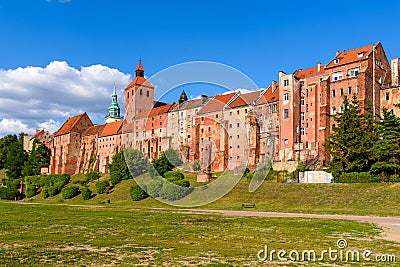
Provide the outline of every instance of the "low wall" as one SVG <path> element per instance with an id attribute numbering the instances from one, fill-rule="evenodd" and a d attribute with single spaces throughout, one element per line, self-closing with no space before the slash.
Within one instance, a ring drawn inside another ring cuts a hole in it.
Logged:
<path id="1" fill-rule="evenodd" d="M 333 183 L 334 179 L 331 173 L 329 173 L 322 171 L 307 171 L 299 174 L 299 182 L 302 183 Z"/>

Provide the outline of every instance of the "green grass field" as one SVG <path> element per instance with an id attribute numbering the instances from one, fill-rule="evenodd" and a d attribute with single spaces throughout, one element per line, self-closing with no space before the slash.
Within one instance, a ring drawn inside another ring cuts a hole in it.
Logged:
<path id="1" fill-rule="evenodd" d="M 76 206 L 35 204 L 25 205 L 2 201 L 0 205 L 0 234 L 2 242 L 0 244 L 0 266 L 134 266 L 254 266 L 259 264 L 256 256 L 258 251 L 267 245 L 272 249 L 298 250 L 311 249 L 318 251 L 334 247 L 338 238 L 346 238 L 350 249 L 369 249 L 375 253 L 395 254 L 400 251 L 400 245 L 375 238 L 381 231 L 370 224 L 350 221 L 329 220 L 247 217 L 225 217 L 215 214 L 190 214 L 170 210 L 158 211 L 108 205 L 100 206 Z M 265 266 L 283 266 L 276 260 L 264 263 Z"/>

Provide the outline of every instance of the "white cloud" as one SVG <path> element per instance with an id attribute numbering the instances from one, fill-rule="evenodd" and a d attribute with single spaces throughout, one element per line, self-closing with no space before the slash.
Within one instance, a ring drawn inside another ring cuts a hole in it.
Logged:
<path id="1" fill-rule="evenodd" d="M 23 132 L 28 134 L 32 134 L 36 131 L 35 130 L 31 128 L 30 129 L 28 125 L 19 120 L 9 119 L 2 119 L 0 122 L 0 136 L 3 136 L 9 134 L 17 134 Z"/>
<path id="2" fill-rule="evenodd" d="M 37 128 L 40 129 L 46 129 L 44 130 L 51 132 L 49 133 L 53 133 L 55 132 L 60 128 L 62 124 L 61 122 L 50 119 L 50 120 L 40 123 L 39 123 Z"/>
<path id="3" fill-rule="evenodd" d="M 70 66 L 65 62 L 54 61 L 44 68 L 33 66 L 8 70 L 0 69 L 0 118 L 4 118 L 2 122 L 2 129 L 0 129 L 0 135 L 5 135 L 1 131 L 11 131 L 16 134 L 22 129 L 26 131 L 42 127 L 52 131 L 69 117 L 87 111 L 91 117 L 100 118 L 104 118 L 107 112 L 107 108 L 110 102 L 114 84 L 117 85 L 120 107 L 123 107 L 124 89 L 129 82 L 131 78 L 130 74 L 125 74 L 116 69 L 101 65 L 94 65 L 77 69 Z M 22 128 L 24 124 L 27 128 Z M 16 127 L 13 132 L 12 127 Z"/>

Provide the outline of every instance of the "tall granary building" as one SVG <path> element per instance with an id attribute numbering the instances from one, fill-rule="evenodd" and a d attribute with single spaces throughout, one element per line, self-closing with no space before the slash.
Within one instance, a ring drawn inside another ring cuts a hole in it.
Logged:
<path id="1" fill-rule="evenodd" d="M 334 125 L 334 116 L 344 110 L 343 97 L 347 95 L 351 99 L 355 95 L 363 111 L 369 104 L 378 118 L 384 108 L 400 116 L 400 107 L 399 59 L 395 58 L 389 62 L 382 44 L 378 43 L 347 51 L 336 52 L 331 61 L 306 69 L 299 69 L 292 73 L 278 72 L 278 81 L 272 81 L 268 88 L 248 93 L 230 92 L 213 96 L 202 95 L 199 99 L 188 99 L 184 90 L 175 103 L 165 103 L 154 101 L 154 86 L 145 78 L 143 65 L 140 61 L 135 72 L 135 77 L 125 90 L 125 107 L 124 122 L 121 117 L 115 89 L 105 124 L 94 125 L 86 113 L 68 119 L 64 124 L 50 139 L 51 158 L 50 173 L 67 173 L 71 174 L 93 170 L 107 172 L 107 164 L 111 162 L 112 156 L 123 148 L 133 148 L 139 150 L 150 160 L 158 158 L 168 149 L 173 149 L 179 152 L 184 163 L 197 161 L 203 169 L 218 171 L 246 166 L 253 168 L 270 159 L 283 162 L 295 162 L 302 161 L 313 168 L 322 168 L 330 158 L 324 147 Z"/>

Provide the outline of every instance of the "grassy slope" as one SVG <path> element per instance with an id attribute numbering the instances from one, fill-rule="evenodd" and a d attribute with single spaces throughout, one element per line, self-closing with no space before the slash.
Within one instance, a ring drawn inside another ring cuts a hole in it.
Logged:
<path id="1" fill-rule="evenodd" d="M 379 253 L 396 254 L 400 249 L 399 245 L 387 241 L 372 239 L 379 231 L 370 224 L 349 221 L 269 218 L 237 218 L 208 215 L 185 214 L 172 211 L 164 211 L 156 212 L 108 206 L 98 208 L 94 206 L 81 207 L 57 205 L 20 205 L 2 201 L 0 208 L 0 236 L 2 241 L 0 245 L 0 266 L 17 266 L 21 265 L 32 266 L 110 266 L 115 265 L 130 266 L 134 265 L 147 266 L 195 266 L 220 263 L 238 266 L 257 266 L 256 253 L 266 245 L 271 249 L 299 250 L 312 249 L 318 251 L 334 247 L 338 238 L 345 237 L 349 243 L 349 249 L 368 249 Z M 275 264 L 268 261 L 268 266 Z M 30 214 L 22 217 L 21 214 Z"/>
<path id="2" fill-rule="evenodd" d="M 344 214 L 369 215 L 392 216 L 400 216 L 400 183 L 395 184 L 389 183 L 353 184 L 289 184 L 263 183 L 257 191 L 253 193 L 248 193 L 248 182 L 243 178 L 239 183 L 232 191 L 222 198 L 215 202 L 199 208 L 242 210 L 241 203 L 250 204 L 256 204 L 255 211 L 269 211 L 290 212 L 313 213 Z M 127 180 L 120 183 L 108 194 L 98 195 L 88 201 L 83 201 L 81 196 L 68 200 L 63 201 L 60 195 L 44 200 L 39 196 L 34 197 L 31 201 L 45 202 L 49 203 L 62 202 L 73 204 L 101 204 L 109 199 L 112 205 L 143 208 L 156 207 L 161 207 L 168 208 L 169 206 L 151 198 L 138 202 L 131 202 L 129 192 L 130 186 L 136 183 L 132 180 Z M 91 183 L 90 187 L 95 193 L 94 183 Z M 110 176 L 106 175 L 100 179 L 106 179 Z M 191 176 L 190 180 L 195 179 Z"/>

